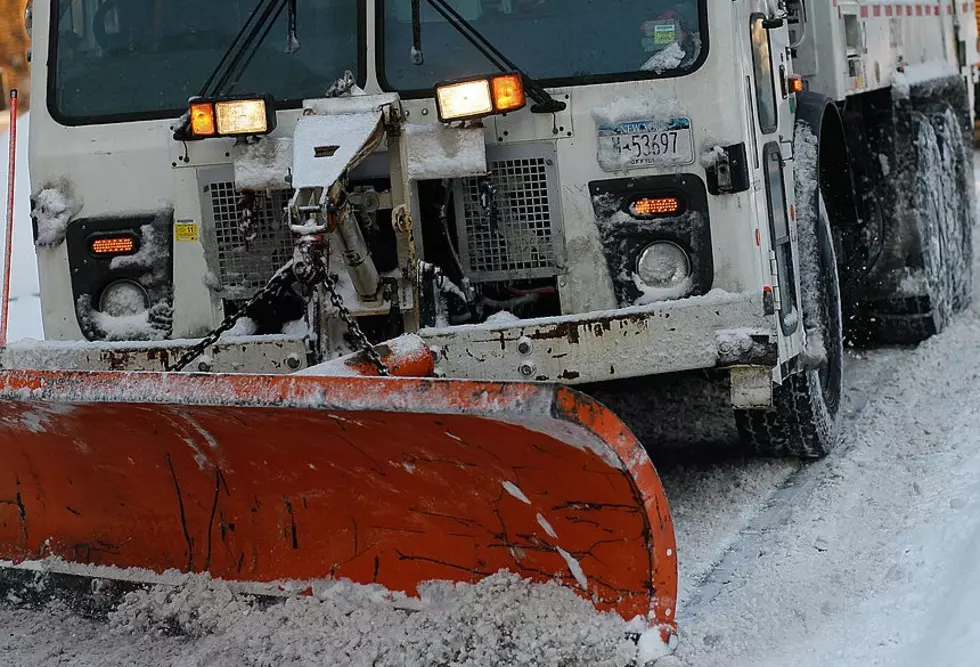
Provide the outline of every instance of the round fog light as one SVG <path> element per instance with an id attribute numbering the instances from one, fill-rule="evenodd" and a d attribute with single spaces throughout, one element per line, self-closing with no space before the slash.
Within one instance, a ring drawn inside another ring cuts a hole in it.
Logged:
<path id="1" fill-rule="evenodd" d="M 149 307 L 148 296 L 142 286 L 131 280 L 119 280 L 111 284 L 103 291 L 99 304 L 99 311 L 114 317 L 122 317 L 136 315 L 146 311 Z"/>
<path id="2" fill-rule="evenodd" d="M 681 247 L 671 242 L 655 242 L 646 247 L 640 255 L 637 261 L 637 275 L 640 281 L 648 287 L 656 289 L 667 289 L 679 286 L 691 277 L 691 267 L 688 255 Z"/>

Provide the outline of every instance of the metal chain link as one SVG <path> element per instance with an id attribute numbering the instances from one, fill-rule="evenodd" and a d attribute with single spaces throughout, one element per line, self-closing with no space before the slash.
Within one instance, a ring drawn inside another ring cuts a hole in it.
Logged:
<path id="1" fill-rule="evenodd" d="M 165 365 L 166 372 L 180 371 L 202 355 L 210 347 L 217 342 L 223 334 L 230 330 L 258 304 L 275 296 L 279 289 L 288 285 L 294 262 L 290 261 L 279 270 L 264 287 L 260 290 L 234 314 L 228 316 L 221 324 L 195 345 L 187 350 L 175 363 Z M 362 350 L 377 369 L 379 374 L 387 377 L 391 375 L 390 369 L 383 360 L 380 354 L 361 329 L 356 319 L 347 307 L 337 289 L 337 282 L 324 267 L 318 267 L 313 276 L 313 282 L 320 281 L 326 288 L 332 304 Z"/>
<path id="2" fill-rule="evenodd" d="M 336 288 L 337 281 L 327 272 L 324 277 L 323 282 L 329 294 L 331 302 L 350 332 L 355 338 L 363 351 L 376 367 L 380 375 L 387 377 L 391 375 L 390 369 L 384 362 L 380 354 L 361 329 L 356 319 L 345 305 L 342 297 L 338 292 Z"/>
<path id="3" fill-rule="evenodd" d="M 173 364 L 166 364 L 165 368 L 167 372 L 181 371 L 189 364 L 202 355 L 211 346 L 218 341 L 223 334 L 230 330 L 258 304 L 274 296 L 279 289 L 288 285 L 292 270 L 292 260 L 279 270 L 253 297 L 234 313 L 226 317 L 221 324 L 196 344 L 190 348 Z"/>

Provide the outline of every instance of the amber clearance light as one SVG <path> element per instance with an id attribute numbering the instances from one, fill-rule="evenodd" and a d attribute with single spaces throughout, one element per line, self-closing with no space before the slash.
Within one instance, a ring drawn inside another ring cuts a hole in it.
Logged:
<path id="1" fill-rule="evenodd" d="M 441 121 L 446 122 L 475 119 L 495 114 L 501 114 L 518 110 L 526 106 L 526 96 L 521 75 L 513 73 L 498 76 L 443 83 L 436 86 L 437 111 Z"/>
<path id="2" fill-rule="evenodd" d="M 136 242 L 134 237 L 130 235 L 120 235 L 116 236 L 106 236 L 93 239 L 90 243 L 90 249 L 93 254 L 98 256 L 115 255 L 123 255 L 135 253 L 136 248 Z"/>
<path id="3" fill-rule="evenodd" d="M 789 93 L 800 93 L 804 92 L 805 85 L 802 77 L 797 75 L 792 75 L 787 78 L 787 89 Z"/>
<path id="4" fill-rule="evenodd" d="M 670 196 L 664 197 L 647 197 L 639 198 L 633 201 L 630 206 L 630 212 L 637 217 L 651 217 L 672 215 L 682 212 L 682 203 L 678 197 Z"/>

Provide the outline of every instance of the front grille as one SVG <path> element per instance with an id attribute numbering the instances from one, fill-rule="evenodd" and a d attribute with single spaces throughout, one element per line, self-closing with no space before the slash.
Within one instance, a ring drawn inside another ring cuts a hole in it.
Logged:
<path id="1" fill-rule="evenodd" d="M 526 146 L 496 147 L 487 150 L 491 182 L 496 188 L 497 221 L 495 225 L 481 204 L 481 178 L 462 179 L 455 184 L 456 215 L 461 258 L 468 277 L 475 282 L 557 276 L 562 263 L 563 241 L 555 152 L 551 146 Z"/>
<path id="2" fill-rule="evenodd" d="M 202 190 L 202 207 L 204 214 L 205 243 L 210 267 L 216 272 L 223 289 L 222 296 L 226 299 L 248 299 L 263 287 L 279 268 L 291 259 L 293 247 L 292 236 L 284 220 L 284 209 L 288 202 L 288 191 L 256 192 L 254 224 L 255 239 L 247 243 L 239 225 L 238 194 L 229 170 L 215 169 L 198 172 Z"/>

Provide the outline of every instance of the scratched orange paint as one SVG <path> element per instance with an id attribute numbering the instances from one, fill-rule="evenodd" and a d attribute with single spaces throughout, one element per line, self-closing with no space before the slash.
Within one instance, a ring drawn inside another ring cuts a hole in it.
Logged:
<path id="1" fill-rule="evenodd" d="M 414 594 L 419 583 L 430 578 L 472 582 L 505 568 L 537 581 L 557 579 L 603 610 L 614 610 L 627 619 L 642 615 L 666 634 L 673 630 L 677 583 L 674 535 L 667 503 L 654 468 L 639 444 L 613 413 L 571 389 L 554 385 L 391 378 L 160 374 L 5 371 L 0 376 L 0 556 L 21 561 L 55 554 L 73 562 L 203 572 L 225 579 L 263 581 L 344 577 Z M 582 590 L 574 565 L 580 567 L 589 588 Z"/>

